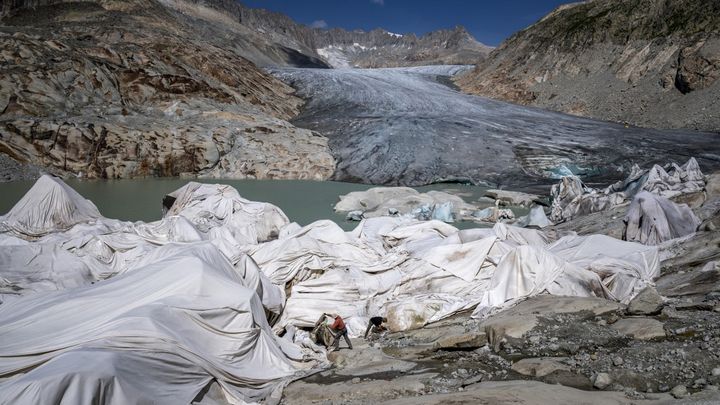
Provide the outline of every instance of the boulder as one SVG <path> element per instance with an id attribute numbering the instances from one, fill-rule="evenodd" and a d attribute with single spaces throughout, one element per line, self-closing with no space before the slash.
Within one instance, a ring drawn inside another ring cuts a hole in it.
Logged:
<path id="1" fill-rule="evenodd" d="M 681 194 L 670 198 L 671 201 L 679 205 L 684 204 L 694 210 L 702 206 L 707 200 L 707 194 L 703 191 L 698 191 L 685 194 Z"/>
<path id="2" fill-rule="evenodd" d="M 444 336 L 437 340 L 433 344 L 433 348 L 437 350 L 442 349 L 473 349 L 482 347 L 487 344 L 487 336 L 484 332 L 481 331 L 473 333 L 466 333 L 455 335 Z"/>
<path id="3" fill-rule="evenodd" d="M 598 389 L 602 390 L 609 386 L 612 383 L 612 379 L 608 373 L 598 373 L 593 379 L 593 386 Z"/>
<path id="4" fill-rule="evenodd" d="M 399 371 L 407 371 L 415 367 L 415 363 L 401 360 L 393 358 L 383 353 L 381 349 L 372 347 L 368 347 L 356 339 L 352 339 L 356 341 L 353 350 L 342 350 L 329 353 L 328 358 L 336 367 L 336 373 L 340 375 L 355 376 L 386 372 Z"/>
<path id="5" fill-rule="evenodd" d="M 625 228 L 625 223 L 622 221 L 626 213 L 626 207 L 621 205 L 602 211 L 576 217 L 571 220 L 554 225 L 550 228 L 565 235 L 569 232 L 575 232 L 581 235 L 597 234 L 601 234 L 613 237 L 617 239 L 621 239 Z"/>
<path id="6" fill-rule="evenodd" d="M 688 394 L 687 388 L 683 385 L 676 385 L 670 392 L 670 393 L 674 398 L 678 399 L 686 397 Z"/>
<path id="7" fill-rule="evenodd" d="M 703 204 L 702 206 L 694 210 L 695 213 L 702 222 L 698 228 L 699 231 L 714 231 L 720 228 L 720 196 L 714 196 Z"/>
<path id="8" fill-rule="evenodd" d="M 658 313 L 661 311 L 664 304 L 663 299 L 654 287 L 646 287 L 634 298 L 628 304 L 627 312 L 632 315 L 653 315 Z"/>
<path id="9" fill-rule="evenodd" d="M 426 193 L 421 193 L 410 187 L 374 187 L 364 191 L 352 192 L 341 196 L 339 201 L 333 209 L 337 212 L 343 212 L 362 211 L 365 218 L 370 218 L 389 215 L 409 215 L 421 220 L 437 219 L 447 222 L 451 222 L 457 218 L 468 217 L 477 207 L 464 201 L 461 197 L 445 192 L 432 190 Z"/>
<path id="10" fill-rule="evenodd" d="M 688 46 L 680 51 L 678 58 L 678 67 L 675 79 L 675 86 L 681 93 L 686 94 L 697 90 L 701 90 L 712 86 L 717 79 L 720 78 L 720 56 L 718 56 L 718 46 L 713 51 L 711 46 Z"/>
<path id="11" fill-rule="evenodd" d="M 488 342 L 494 351 L 499 351 L 503 342 L 507 341 L 508 338 L 515 339 L 520 339 L 528 332 L 538 325 L 538 316 L 527 314 L 521 315 L 503 316 L 502 313 L 485 321 L 481 325 L 485 330 Z"/>
<path id="12" fill-rule="evenodd" d="M 512 365 L 512 370 L 523 375 L 535 377 L 543 377 L 559 370 L 570 371 L 570 367 L 560 361 L 564 358 L 547 357 L 542 358 L 528 358 L 519 360 Z"/>
<path id="13" fill-rule="evenodd" d="M 720 255 L 720 232 L 697 232 L 693 235 L 669 241 L 660 246 L 660 253 L 663 258 L 662 267 L 662 276 L 656 282 L 657 289 L 665 297 L 670 297 L 682 295 L 704 294 L 714 291 L 720 291 L 720 269 L 709 268 L 705 271 L 701 271 L 707 263 L 716 260 Z"/>
<path id="14" fill-rule="evenodd" d="M 711 174 L 706 177 L 705 191 L 709 199 L 713 197 L 720 197 L 720 172 L 716 172 Z"/>
<path id="15" fill-rule="evenodd" d="M 520 192 L 494 189 L 490 189 L 485 192 L 485 196 L 489 197 L 497 201 L 502 205 L 506 205 L 523 206 L 528 207 L 532 205 L 534 201 L 541 198 L 537 195 Z"/>
<path id="16" fill-rule="evenodd" d="M 617 321 L 610 326 L 613 329 L 624 335 L 628 335 L 640 340 L 648 340 L 665 337 L 666 335 L 664 328 L 663 323 L 654 319 L 648 318 L 625 318 Z"/>

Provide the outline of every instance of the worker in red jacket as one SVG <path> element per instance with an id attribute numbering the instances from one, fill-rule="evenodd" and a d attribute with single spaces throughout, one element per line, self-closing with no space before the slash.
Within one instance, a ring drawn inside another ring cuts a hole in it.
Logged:
<path id="1" fill-rule="evenodd" d="M 344 337 L 345 340 L 348 345 L 349 349 L 353 350 L 352 344 L 349 338 L 347 329 L 343 319 L 340 315 L 336 314 L 324 314 L 322 315 L 328 315 L 334 319 L 334 321 L 330 327 L 330 329 L 333 333 L 334 337 L 333 342 L 330 346 L 334 346 L 329 351 L 334 351 L 339 349 L 340 337 Z"/>

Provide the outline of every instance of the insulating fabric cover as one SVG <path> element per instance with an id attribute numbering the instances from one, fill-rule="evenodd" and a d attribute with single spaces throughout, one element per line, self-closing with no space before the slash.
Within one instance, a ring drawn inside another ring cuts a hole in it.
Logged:
<path id="1" fill-rule="evenodd" d="M 77 224 L 90 222 L 101 217 L 100 213 L 92 202 L 86 199 L 58 178 L 48 175 L 42 175 L 34 185 L 8 213 L 0 218 L 0 231 L 8 231 L 22 236 L 35 237 L 43 236 L 49 233 L 68 229 Z"/>
<path id="2" fill-rule="evenodd" d="M 666 241 L 691 234 L 695 232 L 701 221 L 686 204 L 677 204 L 661 196 L 644 191 L 637 194 L 632 202 L 624 219 L 625 227 L 623 239 L 650 245 L 657 245 Z"/>
<path id="3" fill-rule="evenodd" d="M 276 337 L 267 322 L 259 296 L 245 285 L 255 283 L 242 278 L 213 245 L 206 243 L 191 246 L 169 245 L 157 250 L 152 261 L 141 268 L 96 285 L 43 294 L 31 295 L 0 306 L 0 378 L 10 378 L 0 383 L 0 403 L 102 403 L 111 404 L 144 403 L 189 403 L 213 378 L 219 383 L 229 400 L 238 403 L 265 398 L 286 379 L 299 371 L 291 357 L 298 357 L 298 349 Z"/>
<path id="4" fill-rule="evenodd" d="M 311 328 L 322 313 L 338 313 L 344 318 L 351 336 L 362 336 L 370 316 L 386 316 L 391 330 L 413 329 L 468 309 L 479 319 L 535 294 L 602 297 L 627 302 L 659 274 L 658 248 L 597 235 L 568 235 L 556 241 L 552 233 L 502 224 L 463 231 L 441 221 L 390 217 L 363 219 L 351 233 L 325 219 L 303 226 L 290 222 L 280 209 L 270 204 L 245 200 L 230 186 L 190 183 L 169 195 L 170 206 L 163 219 L 148 223 L 119 221 L 101 217 L 93 205 L 56 178 L 43 177 L 0 222 L 0 403 L 189 403 L 210 384 L 219 386 L 227 402 L 236 403 L 275 399 L 284 384 L 325 363 L 322 349 L 314 346 L 298 328 Z M 580 184 L 568 182 L 568 194 Z M 275 332 L 288 331 L 285 338 L 277 338 Z"/>

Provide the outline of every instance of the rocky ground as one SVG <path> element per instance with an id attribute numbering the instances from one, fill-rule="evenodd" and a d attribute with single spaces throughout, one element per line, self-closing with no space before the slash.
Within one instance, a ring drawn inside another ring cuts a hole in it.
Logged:
<path id="1" fill-rule="evenodd" d="M 47 170 L 30 164 L 25 164 L 17 161 L 4 154 L 0 154 L 0 182 L 5 182 L 27 180 L 34 180 L 38 178 Z"/>
<path id="2" fill-rule="evenodd" d="M 343 349 L 328 356 L 334 367 L 291 384 L 284 391 L 283 404 L 366 404 L 382 402 L 397 404 L 483 403 L 494 404 L 573 404 L 582 403 L 625 404 L 720 403 L 720 265 L 720 234 L 714 224 L 720 220 L 720 174 L 710 175 L 703 196 L 684 196 L 704 224 L 697 233 L 661 244 L 662 272 L 654 287 L 649 287 L 627 304 L 596 298 L 537 296 L 481 320 L 474 320 L 466 313 L 414 330 L 375 337 L 368 341 L 353 338 L 354 350 Z M 550 230 L 559 233 L 575 230 L 581 233 L 602 233 L 615 235 L 627 207 L 623 206 L 571 220 Z"/>
<path id="3" fill-rule="evenodd" d="M 356 338 L 354 350 L 344 349 L 328 356 L 336 366 L 332 369 L 292 384 L 285 390 L 284 404 L 337 403 L 357 404 L 393 400 L 397 403 L 439 403 L 446 400 L 500 403 L 597 403 L 654 403 L 681 398 L 692 400 L 720 400 L 720 351 L 720 297 L 710 294 L 692 305 L 681 298 L 674 300 L 655 315 L 628 314 L 627 306 L 599 299 L 538 296 L 482 321 L 469 320 L 466 314 L 418 330 L 388 335 L 368 344 Z"/>

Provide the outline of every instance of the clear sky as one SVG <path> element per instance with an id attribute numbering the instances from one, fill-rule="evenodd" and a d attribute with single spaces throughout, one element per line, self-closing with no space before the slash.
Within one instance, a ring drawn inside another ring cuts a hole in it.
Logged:
<path id="1" fill-rule="evenodd" d="M 321 27 L 371 30 L 378 27 L 399 34 L 413 32 L 420 35 L 430 31 L 462 25 L 478 40 L 488 45 L 495 46 L 515 32 L 526 27 L 535 22 L 559 5 L 574 1 L 550 0 L 240 0 L 249 7 L 263 8 L 284 13 L 299 23 Z"/>

